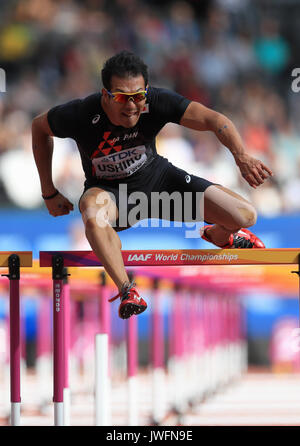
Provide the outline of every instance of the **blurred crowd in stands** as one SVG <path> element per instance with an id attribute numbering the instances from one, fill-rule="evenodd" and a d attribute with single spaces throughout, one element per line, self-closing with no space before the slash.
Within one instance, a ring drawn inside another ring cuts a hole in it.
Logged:
<path id="1" fill-rule="evenodd" d="M 100 71 L 104 61 L 119 50 L 128 49 L 140 55 L 149 66 L 150 84 L 173 89 L 181 94 L 227 115 L 237 126 L 249 152 L 263 161 L 272 169 L 275 175 L 257 190 L 251 189 L 241 177 L 230 152 L 222 146 L 211 132 L 194 132 L 169 123 L 161 132 L 157 140 L 158 152 L 180 167 L 229 187 L 252 201 L 260 214 L 269 216 L 300 211 L 300 126 L 298 116 L 300 109 L 300 94 L 292 91 L 292 70 L 297 66 L 297 15 L 292 11 L 300 11 L 299 0 L 293 2 L 242 0 L 195 1 L 103 0 L 17 0 L 8 2 L 0 0 L 0 66 L 6 72 L 6 91 L 0 94 L 0 206 L 14 206 L 30 209 L 39 208 L 42 204 L 39 181 L 31 150 L 31 122 L 33 117 L 55 105 L 79 97 L 85 97 L 101 88 Z M 55 138 L 54 175 L 56 186 L 70 199 L 76 203 L 82 192 L 84 178 L 76 145 L 72 140 Z M 284 18 L 288 12 L 290 18 L 288 22 Z"/>

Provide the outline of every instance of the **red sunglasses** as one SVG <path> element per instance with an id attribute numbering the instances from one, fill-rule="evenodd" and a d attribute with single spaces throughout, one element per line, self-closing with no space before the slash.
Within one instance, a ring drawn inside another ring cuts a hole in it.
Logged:
<path id="1" fill-rule="evenodd" d="M 147 93 L 147 87 L 146 90 L 133 93 L 115 92 L 111 92 L 108 90 L 106 90 L 108 94 L 112 97 L 115 102 L 120 103 L 125 103 L 132 99 L 134 103 L 137 103 L 145 99 L 146 99 Z"/>

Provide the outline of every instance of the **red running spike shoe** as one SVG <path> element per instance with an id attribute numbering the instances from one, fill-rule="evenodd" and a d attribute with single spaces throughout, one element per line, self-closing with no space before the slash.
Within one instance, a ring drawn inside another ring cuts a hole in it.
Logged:
<path id="1" fill-rule="evenodd" d="M 109 303 L 113 301 L 120 297 L 121 301 L 119 308 L 119 318 L 126 319 L 130 317 L 134 314 L 138 315 L 147 309 L 147 305 L 145 301 L 139 296 L 139 294 L 135 288 L 135 283 L 133 282 L 126 286 L 115 296 L 109 299 Z"/>
<path id="2" fill-rule="evenodd" d="M 247 229 L 243 228 L 235 233 L 230 235 L 229 240 L 227 244 L 223 246 L 215 245 L 221 248 L 237 249 L 256 248 L 265 248 L 264 244 L 257 236 Z M 201 237 L 205 240 L 209 242 L 214 243 L 212 241 L 206 233 L 206 229 L 213 225 L 206 225 L 201 230 Z"/>

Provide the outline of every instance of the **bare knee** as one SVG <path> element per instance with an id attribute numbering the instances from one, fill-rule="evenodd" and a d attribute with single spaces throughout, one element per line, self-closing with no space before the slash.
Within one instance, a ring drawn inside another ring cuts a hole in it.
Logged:
<path id="1" fill-rule="evenodd" d="M 95 190 L 97 191 L 91 189 L 87 191 L 80 201 L 80 210 L 84 224 L 85 224 L 86 230 L 93 229 L 98 228 L 96 227 L 102 228 L 114 223 L 117 219 L 118 215 L 118 211 L 116 206 L 109 193 L 105 191 L 99 190 Z"/>
<path id="2" fill-rule="evenodd" d="M 239 195 L 222 186 L 210 186 L 205 192 L 205 211 L 206 221 L 219 224 L 225 228 L 232 230 L 236 230 L 245 227 L 249 227 L 255 224 L 257 219 L 257 214 L 255 209 L 251 203 Z"/>
<path id="3" fill-rule="evenodd" d="M 252 226 L 256 223 L 257 219 L 257 213 L 254 207 L 250 204 L 245 205 L 244 201 L 237 209 L 240 219 L 239 217 L 239 222 L 238 222 L 240 227 L 244 227 L 246 228 Z"/>
<path id="4" fill-rule="evenodd" d="M 99 208 L 95 217 L 91 216 L 88 218 L 84 217 L 86 215 L 83 210 L 83 218 L 85 229 L 85 233 L 88 240 L 94 239 L 101 240 L 101 243 L 108 244 L 106 245 L 111 246 L 116 243 L 120 250 L 122 249 L 122 244 L 120 238 L 114 229 L 111 222 L 109 220 L 107 214 L 102 214 Z"/>

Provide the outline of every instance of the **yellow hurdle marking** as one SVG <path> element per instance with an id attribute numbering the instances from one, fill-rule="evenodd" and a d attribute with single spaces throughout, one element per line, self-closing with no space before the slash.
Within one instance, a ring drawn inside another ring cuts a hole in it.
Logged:
<path id="1" fill-rule="evenodd" d="M 20 262 L 20 267 L 31 267 L 32 265 L 32 252 L 30 251 L 0 251 L 0 267 L 8 267 L 8 260 L 10 256 L 10 255 L 15 254 L 19 256 Z"/>

